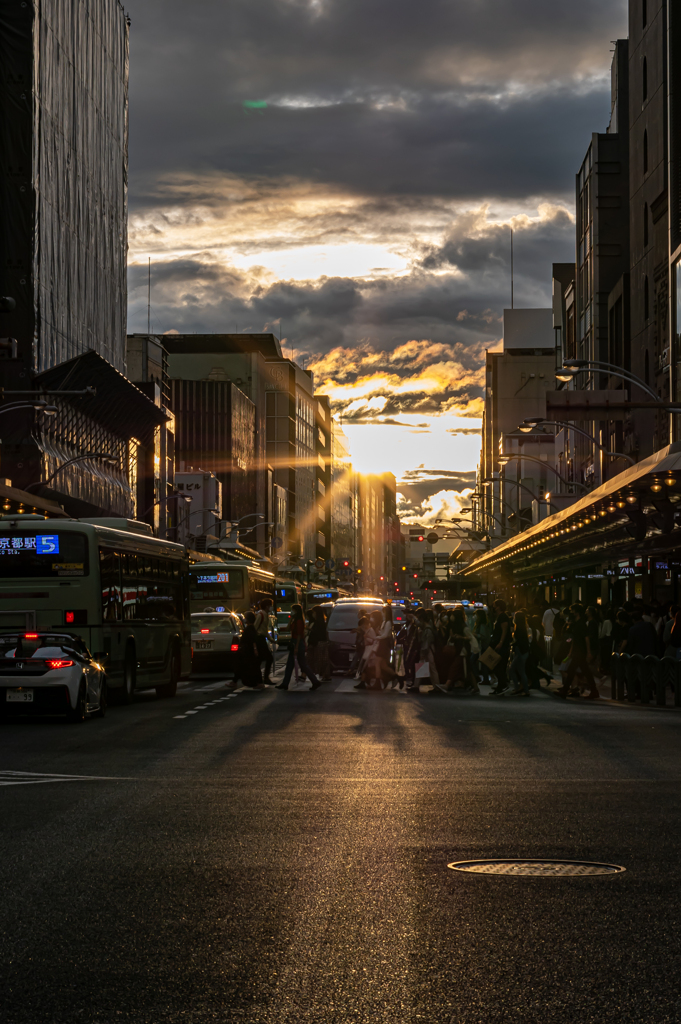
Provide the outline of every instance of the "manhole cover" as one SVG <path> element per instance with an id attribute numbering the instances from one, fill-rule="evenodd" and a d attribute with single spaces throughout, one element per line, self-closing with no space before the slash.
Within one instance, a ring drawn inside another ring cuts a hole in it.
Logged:
<path id="1" fill-rule="evenodd" d="M 551 877 L 609 875 L 625 872 L 625 868 L 618 865 L 594 862 L 550 860 L 497 859 L 499 860 L 475 860 L 449 863 L 448 867 L 453 870 L 472 873 L 520 876 L 532 876 Z"/>

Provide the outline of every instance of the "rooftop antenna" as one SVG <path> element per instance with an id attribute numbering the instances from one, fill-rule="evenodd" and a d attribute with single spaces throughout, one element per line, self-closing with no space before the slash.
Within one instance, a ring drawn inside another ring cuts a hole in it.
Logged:
<path id="1" fill-rule="evenodd" d="M 513 242 L 513 229 L 511 226 L 510 231 L 510 242 L 511 250 L 510 248 L 511 262 L 511 309 L 515 308 L 514 307 L 514 265 Z"/>

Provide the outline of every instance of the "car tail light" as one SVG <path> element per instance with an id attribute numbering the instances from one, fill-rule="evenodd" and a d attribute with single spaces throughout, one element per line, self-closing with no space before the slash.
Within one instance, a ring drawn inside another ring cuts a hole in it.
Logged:
<path id="1" fill-rule="evenodd" d="M 201 634 L 209 634 L 211 630 L 207 629 L 202 629 L 200 630 Z"/>
<path id="2" fill-rule="evenodd" d="M 232 643 L 230 649 L 233 652 L 238 651 L 239 647 L 238 643 Z"/>
<path id="3" fill-rule="evenodd" d="M 53 670 L 71 667 L 74 665 L 74 661 L 67 659 L 52 659 L 46 661 L 48 668 Z"/>

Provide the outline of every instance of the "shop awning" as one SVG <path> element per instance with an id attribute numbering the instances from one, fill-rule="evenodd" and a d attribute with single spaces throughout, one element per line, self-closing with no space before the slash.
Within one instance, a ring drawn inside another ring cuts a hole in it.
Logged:
<path id="1" fill-rule="evenodd" d="M 645 505 L 651 506 L 654 501 L 671 497 L 677 498 L 681 493 L 681 442 L 674 442 L 614 477 L 565 508 L 508 540 L 471 562 L 459 575 L 465 577 L 508 563 L 520 555 L 527 556 L 545 545 L 556 544 L 563 548 L 573 540 L 586 541 L 590 533 L 598 530 L 604 518 L 609 525 L 616 520 L 623 524 L 629 521 L 625 509 Z M 627 504 L 613 513 L 607 510 L 616 500 L 625 501 L 627 496 L 636 496 L 636 505 Z M 662 490 L 656 495 L 649 488 L 657 479 L 662 483 Z"/>

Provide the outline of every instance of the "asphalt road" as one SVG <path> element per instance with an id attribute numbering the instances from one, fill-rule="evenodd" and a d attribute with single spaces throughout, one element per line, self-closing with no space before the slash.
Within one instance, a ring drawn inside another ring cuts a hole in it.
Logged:
<path id="1" fill-rule="evenodd" d="M 439 694 L 350 693 L 338 677 L 315 693 L 268 690 L 227 696 L 220 683 L 195 683 L 171 701 L 140 694 L 134 706 L 110 709 L 106 718 L 72 726 L 52 719 L 0 723 L 1 1019 L 9 1024 L 146 1022 L 287 1022 L 451 1022 L 455 1024 L 631 1022 L 657 1024 L 681 1020 L 678 976 L 681 713 L 572 704 L 539 694 L 527 700 Z M 546 879 L 459 874 L 446 867 L 453 860 L 496 857 L 564 858 L 614 862 L 627 868 L 615 877 Z"/>

